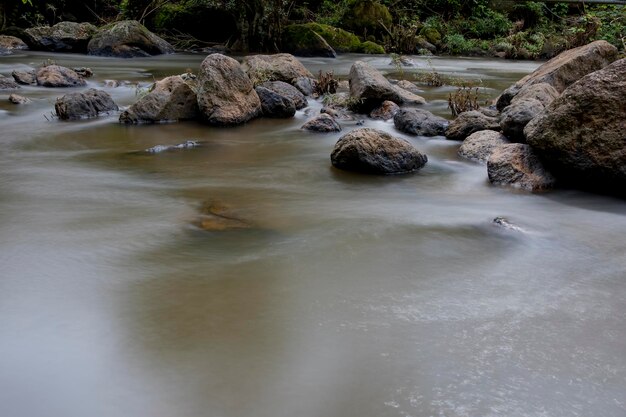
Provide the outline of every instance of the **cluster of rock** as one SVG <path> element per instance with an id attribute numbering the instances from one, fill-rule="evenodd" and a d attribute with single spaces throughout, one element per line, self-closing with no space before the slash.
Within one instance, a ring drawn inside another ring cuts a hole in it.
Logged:
<path id="1" fill-rule="evenodd" d="M 460 156 L 487 164 L 489 180 L 494 184 L 511 186 L 534 191 L 550 188 L 559 183 L 571 186 L 615 193 L 624 193 L 626 182 L 626 65 L 626 59 L 617 60 L 617 48 L 604 41 L 596 41 L 584 46 L 567 51 L 550 60 L 503 92 L 496 102 L 497 113 L 474 111 L 463 113 L 447 127 L 446 136 L 450 139 L 464 141 L 459 150 Z"/>
<path id="2" fill-rule="evenodd" d="M 126 20 L 112 23 L 99 28 L 89 23 L 61 22 L 51 26 L 43 26 L 26 29 L 18 34 L 20 38 L 9 36 L 0 36 L 0 55 L 10 53 L 15 50 L 26 49 L 55 52 L 87 53 L 91 55 L 126 58 L 143 57 L 170 53 L 174 53 L 174 48 L 167 42 L 151 32 L 138 22 L 131 20 Z"/>

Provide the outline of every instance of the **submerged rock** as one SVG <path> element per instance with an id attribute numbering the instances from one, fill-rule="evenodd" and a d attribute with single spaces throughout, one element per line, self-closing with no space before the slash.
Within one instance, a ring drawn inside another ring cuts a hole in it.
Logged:
<path id="1" fill-rule="evenodd" d="M 509 143 L 506 137 L 499 132 L 491 130 L 484 130 L 473 133 L 465 139 L 459 149 L 458 154 L 462 157 L 474 161 L 486 164 L 493 151 L 498 147 Z"/>
<path id="2" fill-rule="evenodd" d="M 147 149 L 143 151 L 143 153 L 152 154 L 156 154 L 166 152 L 182 150 L 188 149 L 192 149 L 201 146 L 199 142 L 193 140 L 189 140 L 182 143 L 174 145 L 157 145 L 153 147 Z"/>
<path id="3" fill-rule="evenodd" d="M 88 43 L 88 53 L 91 55 L 127 58 L 142 57 L 173 53 L 174 49 L 170 44 L 150 31 L 138 22 L 133 20 L 125 20 L 112 23 L 101 27 Z"/>
<path id="4" fill-rule="evenodd" d="M 57 65 L 50 65 L 39 68 L 36 72 L 36 80 L 38 85 L 45 87 L 71 87 L 84 86 L 86 85 L 86 81 L 74 71 L 68 68 Z"/>
<path id="5" fill-rule="evenodd" d="M 87 91 L 67 94 L 57 100 L 55 104 L 55 111 L 60 120 L 73 120 L 93 118 L 97 117 L 102 114 L 118 110 L 118 106 L 113 101 L 110 95 L 102 90 L 92 89 L 88 89 Z"/>
<path id="6" fill-rule="evenodd" d="M 516 232 L 520 232 L 522 233 L 526 232 L 524 229 L 514 224 L 504 217 L 497 217 L 493 219 L 492 224 L 498 227 L 508 230 Z"/>
<path id="7" fill-rule="evenodd" d="M 29 103 L 32 101 L 28 98 L 20 95 L 15 94 L 11 94 L 8 99 L 12 104 L 20 105 Z"/>
<path id="8" fill-rule="evenodd" d="M 400 109 L 394 117 L 394 124 L 397 129 L 405 133 L 422 136 L 430 136 L 428 137 L 444 135 L 449 122 L 441 117 L 437 116 L 430 112 L 422 109 L 409 108 L 407 109 Z"/>
<path id="9" fill-rule="evenodd" d="M 428 158 L 410 143 L 402 139 L 394 137 L 383 131 L 367 128 L 359 128 L 341 137 L 334 147 L 331 156 L 331 161 L 334 167 L 344 170 L 374 174 L 399 174 L 408 173 L 421 169 L 426 163 Z"/>
<path id="10" fill-rule="evenodd" d="M 553 187 L 555 183 L 555 178 L 544 167 L 532 150 L 528 144 L 513 143 L 499 146 L 494 149 L 487 162 L 488 176 L 491 183 L 495 185 L 505 185 L 530 191 L 534 191 L 545 190 Z"/>
<path id="11" fill-rule="evenodd" d="M 342 130 L 341 126 L 339 124 L 334 117 L 327 113 L 323 113 L 314 117 L 306 122 L 301 128 L 305 130 L 316 132 L 338 132 Z"/>
<path id="12" fill-rule="evenodd" d="M 87 52 L 87 45 L 92 36 L 97 32 L 97 28 L 93 25 L 89 23 L 79 23 L 64 21 L 66 22 L 60 22 L 51 27 L 49 26 L 42 26 L 30 28 L 25 30 L 26 40 L 31 49 L 54 52 L 72 52 L 83 53 Z"/>
<path id="13" fill-rule="evenodd" d="M 205 231 L 218 232 L 232 230 L 248 229 L 252 227 L 251 223 L 239 217 L 237 213 L 230 207 L 219 202 L 209 202 L 204 204 L 200 211 L 201 212 L 197 219 L 192 224 Z"/>

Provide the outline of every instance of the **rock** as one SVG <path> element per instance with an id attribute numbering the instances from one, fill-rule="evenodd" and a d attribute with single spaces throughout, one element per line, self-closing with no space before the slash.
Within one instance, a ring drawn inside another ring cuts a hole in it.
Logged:
<path id="1" fill-rule="evenodd" d="M 157 145 L 147 149 L 141 152 L 136 152 L 142 154 L 156 154 L 165 152 L 169 152 L 190 149 L 196 148 L 201 146 L 198 141 L 190 140 L 185 141 L 185 142 L 174 145 Z"/>
<path id="2" fill-rule="evenodd" d="M 86 84 L 85 80 L 72 70 L 68 68 L 56 65 L 50 65 L 39 68 L 36 72 L 36 77 L 37 85 L 48 87 L 66 87 L 85 86 Z"/>
<path id="3" fill-rule="evenodd" d="M 282 53 L 273 55 L 253 55 L 245 57 L 242 62 L 242 66 L 252 81 L 256 84 L 267 81 L 283 81 L 291 84 L 295 79 L 304 78 L 310 79 L 314 77 L 303 65 L 300 61 L 291 54 Z"/>
<path id="4" fill-rule="evenodd" d="M 417 105 L 421 105 L 426 103 L 426 100 L 422 97 L 409 91 L 402 88 L 396 85 L 392 85 L 395 91 L 396 91 L 402 102 L 402 104 Z"/>
<path id="5" fill-rule="evenodd" d="M 72 52 L 83 53 L 87 52 L 87 46 L 92 36 L 97 32 L 97 28 L 93 25 L 89 23 L 61 22 L 51 26 L 43 26 L 26 29 L 26 41 L 31 49 L 54 52 Z"/>
<path id="6" fill-rule="evenodd" d="M 309 120 L 301 127 L 302 129 L 317 132 L 338 132 L 342 130 L 342 129 L 338 122 L 331 115 L 326 113 L 322 113 Z"/>
<path id="7" fill-rule="evenodd" d="M 381 106 L 373 110 L 370 114 L 370 118 L 376 119 L 387 120 L 392 119 L 399 110 L 400 109 L 398 105 L 391 101 L 386 101 L 381 104 Z"/>
<path id="8" fill-rule="evenodd" d="M 200 213 L 194 224 L 201 229 L 212 232 L 245 229 L 251 228 L 252 226 L 249 222 L 238 217 L 238 214 L 230 207 L 218 202 L 208 202 L 201 208 Z"/>
<path id="9" fill-rule="evenodd" d="M 308 105 L 306 97 L 299 90 L 293 86 L 285 82 L 279 81 L 269 81 L 261 84 L 261 86 L 266 88 L 294 102 L 294 104 L 297 110 L 304 108 Z"/>
<path id="10" fill-rule="evenodd" d="M 512 231 L 517 232 L 525 233 L 526 231 L 522 228 L 514 224 L 504 217 L 497 217 L 493 219 L 492 224 L 498 227 Z"/>
<path id="11" fill-rule="evenodd" d="M 10 102 L 14 104 L 27 104 L 31 102 L 31 100 L 25 97 L 15 94 L 11 94 L 8 99 L 9 101 Z"/>
<path id="12" fill-rule="evenodd" d="M 107 88 L 116 88 L 120 86 L 120 83 L 116 80 L 104 80 L 103 82 L 103 86 Z"/>
<path id="13" fill-rule="evenodd" d="M 27 71 L 19 71 L 15 70 L 11 73 L 14 79 L 18 84 L 25 85 L 36 85 L 37 83 L 35 72 L 35 70 Z"/>
<path id="14" fill-rule="evenodd" d="M 349 81 L 347 80 L 340 80 L 337 85 L 337 91 L 348 92 L 349 92 L 350 86 Z"/>
<path id="15" fill-rule="evenodd" d="M 202 119 L 213 125 L 235 125 L 243 123 L 261 115 L 262 111 L 260 99 L 254 90 L 253 84 L 240 65 L 235 59 L 219 54 L 212 54 L 205 58 L 201 65 L 200 73 L 198 77 L 198 103 Z"/>
<path id="16" fill-rule="evenodd" d="M 537 83 L 524 88 L 511 100 L 511 104 L 528 99 L 534 99 L 538 101 L 545 107 L 546 107 L 555 99 L 561 94 L 548 83 Z"/>
<path id="17" fill-rule="evenodd" d="M 297 88 L 300 92 L 306 96 L 312 96 L 314 92 L 317 82 L 315 79 L 307 77 L 299 77 L 293 80 L 293 86 Z"/>
<path id="18" fill-rule="evenodd" d="M 91 55 L 126 58 L 141 57 L 172 53 L 174 52 L 174 48 L 167 42 L 151 32 L 138 22 L 131 20 L 126 20 L 112 23 L 101 27 L 88 43 L 88 53 Z"/>
<path id="19" fill-rule="evenodd" d="M 67 94 L 57 100 L 55 104 L 55 111 L 60 120 L 73 120 L 93 118 L 97 117 L 101 114 L 118 110 L 118 106 L 113 101 L 110 95 L 102 90 L 92 89 L 88 89 L 87 91 Z"/>
<path id="20" fill-rule="evenodd" d="M 335 52 L 344 53 L 351 53 L 362 52 L 363 47 L 361 42 L 357 36 L 345 30 L 328 25 L 312 22 L 296 26 L 302 26 L 312 30 L 322 37 Z"/>
<path id="21" fill-rule="evenodd" d="M 417 95 L 421 93 L 422 91 L 417 86 L 417 85 L 407 80 L 400 80 L 396 85 L 404 90 L 405 90 Z"/>
<path id="22" fill-rule="evenodd" d="M 552 86 L 557 92 L 561 93 L 569 86 L 587 74 L 599 70 L 616 60 L 618 53 L 617 48 L 605 41 L 601 40 L 580 47 L 565 51 L 542 65 L 533 72 L 523 78 L 503 92 L 497 102 L 497 107 L 500 111 L 510 104 L 511 100 L 524 88 L 535 84 L 546 83 Z"/>
<path id="23" fill-rule="evenodd" d="M 486 130 L 500 130 L 500 126 L 498 122 L 497 118 L 488 117 L 479 111 L 474 110 L 461 113 L 457 118 L 451 121 L 445 133 L 446 137 L 451 140 L 457 140 L 462 141 L 475 132 Z"/>
<path id="24" fill-rule="evenodd" d="M 555 183 L 555 179 L 543 166 L 537 157 L 532 151 L 530 146 L 526 144 L 512 143 L 514 144 L 507 144 L 496 147 L 487 161 L 488 175 L 490 182 L 495 185 L 505 185 L 530 191 L 535 191 L 548 189 L 553 187 Z"/>
<path id="25" fill-rule="evenodd" d="M 386 52 L 383 46 L 371 41 L 365 41 L 360 45 L 359 52 L 366 54 L 375 55 L 381 55 L 386 53 Z"/>
<path id="26" fill-rule="evenodd" d="M 569 87 L 540 114 L 527 125 L 524 132 L 528 142 L 546 165 L 556 174 L 559 179 L 577 186 L 599 191 L 625 194 L 626 177 L 626 59 L 622 59 L 602 69 L 587 75 Z"/>
<path id="27" fill-rule="evenodd" d="M 296 108 L 294 102 L 290 99 L 262 86 L 257 86 L 255 90 L 261 102 L 263 116 L 273 118 L 289 118 L 294 116 L 296 112 Z"/>
<path id="28" fill-rule="evenodd" d="M 324 106 L 320 111 L 320 113 L 324 113 L 328 114 L 334 118 L 338 120 L 340 119 L 343 120 L 354 120 L 354 118 L 346 109 L 342 107 L 336 108 L 330 105 L 328 106 Z"/>
<path id="29" fill-rule="evenodd" d="M 484 163 L 486 164 L 493 151 L 499 146 L 510 143 L 509 142 L 506 137 L 500 133 L 492 130 L 485 130 L 475 132 L 468 136 L 463 142 L 459 149 L 458 154 L 462 157 L 474 161 Z"/>
<path id="30" fill-rule="evenodd" d="M 89 78 L 93 76 L 93 71 L 90 69 L 92 68 L 82 67 L 78 67 L 76 68 L 72 68 L 72 70 L 84 78 Z"/>
<path id="31" fill-rule="evenodd" d="M 155 83 L 150 92 L 141 98 L 120 115 L 120 122 L 128 124 L 147 123 L 157 123 L 196 119 L 199 114 L 197 96 L 191 87 L 183 80 L 182 75 L 168 77 Z"/>
<path id="32" fill-rule="evenodd" d="M 496 106 L 490 106 L 488 107 L 481 107 L 477 110 L 480 112 L 484 115 L 490 118 L 497 118 L 500 116 L 500 112 L 494 107 Z"/>
<path id="33" fill-rule="evenodd" d="M 427 41 L 424 37 L 420 36 L 419 35 L 416 39 L 416 45 L 418 50 L 422 49 L 427 51 L 432 54 L 436 53 L 437 51 L 437 47 L 431 43 Z"/>
<path id="34" fill-rule="evenodd" d="M 333 58 L 337 56 L 332 47 L 327 43 L 325 39 L 312 29 L 304 25 L 294 24 L 284 28 L 282 36 L 282 49 L 287 52 L 300 56 L 328 57 Z"/>
<path id="35" fill-rule="evenodd" d="M 28 46 L 20 39 L 14 36 L 10 36 L 0 35 L 0 55 L 6 55 L 11 53 L 16 50 L 23 50 L 28 49 Z"/>
<path id="36" fill-rule="evenodd" d="M 14 81 L 6 77 L 0 75 L 0 90 L 5 90 L 18 89 L 20 88 L 18 84 Z"/>
<path id="37" fill-rule="evenodd" d="M 358 128 L 341 137 L 334 147 L 331 156 L 332 165 L 339 169 L 374 174 L 399 174 L 412 172 L 421 169 L 426 163 L 428 158 L 407 141 L 394 137 L 383 131 L 367 128 Z"/>
<path id="38" fill-rule="evenodd" d="M 530 98 L 528 99 L 519 100 L 506 107 L 502 113 L 500 121 L 500 127 L 502 131 L 511 141 L 516 142 L 525 143 L 526 139 L 524 135 L 524 128 L 532 119 L 543 111 L 544 107 L 542 103 L 535 99 Z"/>
<path id="39" fill-rule="evenodd" d="M 392 101 L 400 105 L 415 100 L 425 102 L 422 98 L 391 84 L 382 74 L 370 65 L 361 61 L 357 61 L 352 65 L 349 76 L 351 98 L 361 103 L 359 106 L 359 110 L 367 113 L 379 105 L 384 101 Z"/>
<path id="40" fill-rule="evenodd" d="M 400 109 L 394 117 L 394 123 L 396 128 L 403 132 L 415 135 L 424 136 L 437 136 L 444 135 L 449 122 L 441 117 L 437 116 L 426 110 L 411 108 L 406 109 Z"/>

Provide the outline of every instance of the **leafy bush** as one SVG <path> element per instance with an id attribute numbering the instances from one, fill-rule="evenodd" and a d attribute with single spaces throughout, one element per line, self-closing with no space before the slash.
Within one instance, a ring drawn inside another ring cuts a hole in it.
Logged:
<path id="1" fill-rule="evenodd" d="M 450 53 L 455 55 L 459 55 L 466 54 L 474 47 L 474 43 L 470 40 L 465 39 L 465 37 L 461 34 L 456 33 L 448 35 L 444 38 L 444 42 L 445 46 Z"/>
<path id="2" fill-rule="evenodd" d="M 504 15 L 494 11 L 489 11 L 486 16 L 477 18 L 470 18 L 468 22 L 469 26 L 466 32 L 473 37 L 480 39 L 490 39 L 502 36 L 507 35 L 512 27 L 512 22 Z"/>

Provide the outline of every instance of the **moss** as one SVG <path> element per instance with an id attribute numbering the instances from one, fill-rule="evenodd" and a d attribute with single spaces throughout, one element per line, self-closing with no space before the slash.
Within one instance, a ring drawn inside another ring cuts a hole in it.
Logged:
<path id="1" fill-rule="evenodd" d="M 365 53 L 366 54 L 385 54 L 385 50 L 384 47 L 376 43 L 370 41 L 366 41 L 361 44 L 361 52 Z"/>
<path id="2" fill-rule="evenodd" d="M 282 41 L 283 50 L 301 56 L 322 56 L 335 57 L 334 51 L 326 41 L 320 35 L 310 28 L 305 25 L 295 24 L 286 27 L 283 32 Z"/>
<path id="3" fill-rule="evenodd" d="M 361 48 L 361 43 L 357 36 L 347 31 L 328 25 L 313 23 L 308 23 L 301 26 L 309 28 L 321 36 L 335 51 L 344 53 L 347 52 L 358 52 Z"/>
<path id="4" fill-rule="evenodd" d="M 350 8 L 344 16 L 342 20 L 345 27 L 361 35 L 382 34 L 384 30 L 382 26 L 390 27 L 392 23 L 392 18 L 391 14 L 386 6 L 372 0 L 355 0 Z"/>
<path id="5" fill-rule="evenodd" d="M 428 42 L 435 45 L 439 45 L 441 42 L 442 38 L 441 34 L 438 30 L 434 28 L 429 26 L 424 26 L 420 32 L 420 36 L 424 37 Z"/>

